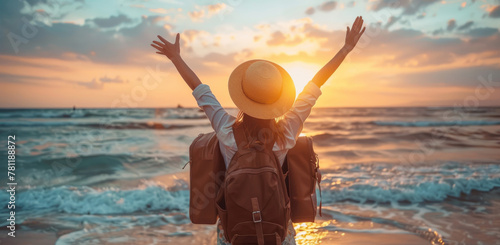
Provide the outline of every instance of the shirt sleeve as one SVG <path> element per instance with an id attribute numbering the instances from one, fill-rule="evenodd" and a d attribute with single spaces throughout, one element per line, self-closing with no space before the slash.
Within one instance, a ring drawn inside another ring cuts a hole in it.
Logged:
<path id="1" fill-rule="evenodd" d="M 235 117 L 231 116 L 220 104 L 210 89 L 208 85 L 204 84 L 200 84 L 194 89 L 192 93 L 197 102 L 198 106 L 204 111 L 210 122 L 212 127 L 216 133 L 219 140 L 224 144 L 229 146 L 233 145 L 234 141 L 234 137 L 232 133 L 232 126 L 235 121 Z"/>
<path id="2" fill-rule="evenodd" d="M 319 87 L 315 83 L 309 82 L 304 88 L 297 98 L 295 102 L 293 107 L 284 115 L 284 119 L 280 121 L 284 129 L 285 141 L 285 149 L 290 149 L 294 147 L 297 138 L 300 134 L 303 128 L 303 125 L 306 119 L 309 115 L 318 98 L 322 93 Z"/>

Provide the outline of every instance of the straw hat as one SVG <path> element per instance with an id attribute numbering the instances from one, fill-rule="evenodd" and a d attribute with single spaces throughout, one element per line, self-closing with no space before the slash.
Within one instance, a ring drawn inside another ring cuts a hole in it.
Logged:
<path id="1" fill-rule="evenodd" d="M 284 115 L 292 106 L 295 99 L 295 87 L 293 81 L 288 73 L 280 66 L 272 62 L 264 60 L 251 60 L 243 63 L 236 67 L 230 76 L 228 86 L 231 98 L 237 107 L 245 113 L 253 117 L 263 119 L 271 119 Z"/>

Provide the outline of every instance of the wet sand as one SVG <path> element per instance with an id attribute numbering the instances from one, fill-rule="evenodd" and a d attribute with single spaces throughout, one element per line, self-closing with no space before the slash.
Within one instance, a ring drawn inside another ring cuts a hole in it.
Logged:
<path id="1" fill-rule="evenodd" d="M 191 227 L 194 234 L 180 233 L 176 236 L 165 234 L 175 230 L 175 227 L 156 227 L 156 229 L 137 229 L 112 233 L 106 233 L 95 236 L 91 233 L 86 241 L 98 242 L 92 244 L 131 244 L 190 244 L 196 245 L 199 244 L 216 244 L 215 226 L 212 232 L 207 233 L 205 228 L 197 227 Z M 320 232 L 297 238 L 297 244 L 324 244 L 357 245 L 372 244 L 376 245 L 389 244 L 405 244 L 409 245 L 426 244 L 430 244 L 429 242 L 417 236 L 409 234 L 377 234 L 355 233 L 341 233 L 329 232 L 326 234 Z M 56 233 L 43 233 L 32 231 L 26 231 L 21 233 L 15 238 L 8 237 L 4 234 L 0 235 L 0 244 L 24 245 L 35 244 L 45 245 L 46 244 L 55 244 L 58 238 Z M 189 224 L 186 228 L 195 225 Z"/>
<path id="2" fill-rule="evenodd" d="M 0 236 L 0 244 L 20 245 L 43 244 L 55 244 L 57 240 L 57 233 L 44 233 L 32 231 L 16 231 L 16 237 L 11 237 L 7 235 L 7 231 L 2 229 Z"/>

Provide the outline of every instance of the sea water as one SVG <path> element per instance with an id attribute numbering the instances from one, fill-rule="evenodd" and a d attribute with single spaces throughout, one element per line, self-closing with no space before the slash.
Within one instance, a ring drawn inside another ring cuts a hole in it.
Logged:
<path id="1" fill-rule="evenodd" d="M 500 241 L 500 131 L 500 108 L 489 107 L 466 109 L 442 107 L 425 108 L 315 108 L 306 122 L 302 133 L 312 137 L 320 160 L 323 215 L 313 224 L 296 224 L 298 244 L 308 244 L 341 241 L 346 234 L 413 234 L 429 244 L 494 244 Z M 204 113 L 197 108 L 161 108 L 153 109 L 0 109 L 0 136 L 7 139 L 7 135 L 16 135 L 16 223 L 19 230 L 56 232 L 59 238 L 57 244 L 156 244 L 184 237 L 200 244 L 210 244 L 216 227 L 190 224 L 188 214 L 189 190 L 186 175 L 187 169 L 181 169 L 188 160 L 188 146 L 199 133 L 211 132 L 211 126 Z M 1 213 L 9 213 L 6 204 L 10 197 L 5 183 L 0 191 Z M 7 183 L 6 165 L 1 169 L 0 182 Z M 7 148 L 0 152 L 1 159 L 7 159 Z M 2 228 L 8 225 L 7 220 L 1 220 Z M 236 109 L 228 109 L 229 114 L 237 114 Z"/>

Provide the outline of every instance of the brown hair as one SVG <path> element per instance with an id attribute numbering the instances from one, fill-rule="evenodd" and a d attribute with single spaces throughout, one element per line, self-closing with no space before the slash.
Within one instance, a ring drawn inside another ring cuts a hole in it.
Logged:
<path id="1" fill-rule="evenodd" d="M 283 125 L 279 123 L 283 118 L 283 116 L 272 119 L 260 119 L 252 117 L 244 113 L 240 110 L 237 116 L 235 121 L 234 126 L 244 125 L 246 129 L 247 137 L 250 136 L 250 139 L 265 141 L 269 135 L 267 134 L 265 129 L 269 129 L 272 133 L 271 135 L 280 148 L 285 148 L 285 138 Z"/>

